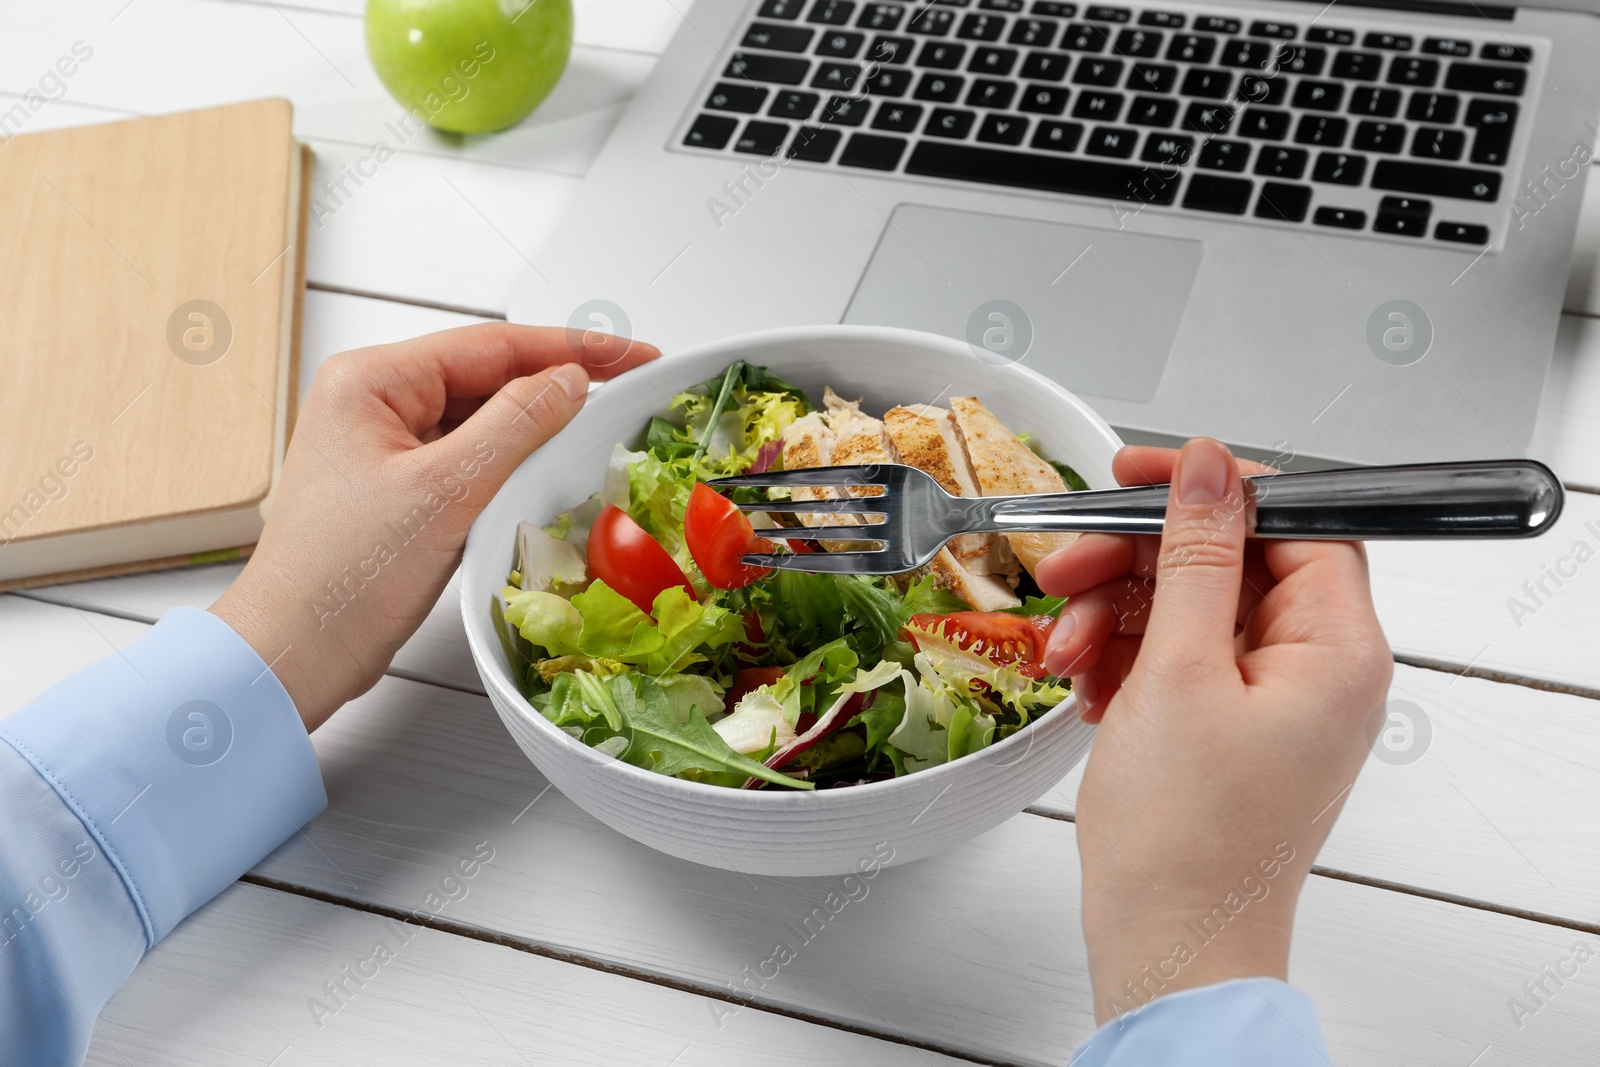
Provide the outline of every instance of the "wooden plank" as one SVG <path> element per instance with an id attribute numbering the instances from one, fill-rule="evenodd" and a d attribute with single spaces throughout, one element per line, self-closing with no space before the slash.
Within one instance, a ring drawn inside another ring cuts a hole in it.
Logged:
<path id="1" fill-rule="evenodd" d="M 100 1016 L 87 1064 L 115 1067 L 138 1063 L 201 1067 L 230 1063 L 299 1067 L 310 1064 L 393 1063 L 516 1065 L 554 1064 L 729 1065 L 768 1062 L 773 1048 L 803 1048 L 810 1064 L 956 1065 L 963 1061 L 913 1047 L 757 1010 L 744 1010 L 718 1024 L 717 1010 L 730 1007 L 702 996 L 253 885 L 236 884 L 204 907 L 147 956 Z M 327 982 L 344 984 L 338 1000 L 323 988 Z M 459 880 L 469 900 L 474 881 Z"/>
<path id="2" fill-rule="evenodd" d="M 1399 665 L 1389 697 L 1398 715 L 1390 748 L 1368 760 L 1319 859 L 1321 866 L 1360 877 L 1491 902 L 1498 906 L 1558 916 L 1573 922 L 1600 923 L 1600 908 L 1592 888 L 1600 874 L 1600 826 L 1591 821 L 1550 816 L 1552 812 L 1581 811 L 1591 802 L 1600 754 L 1600 704 L 1592 699 Z M 1032 807 L 1036 811 L 1070 817 L 1084 769 L 1082 764 Z"/>
<path id="3" fill-rule="evenodd" d="M 387 908 L 409 910 L 425 899 L 447 866 L 486 840 L 497 857 L 449 907 L 448 920 L 638 972 L 783 1008 L 994 1060 L 1060 1064 L 1090 1027 L 1076 900 L 1078 877 L 1070 823 L 1026 814 L 944 855 L 877 874 L 855 901 L 812 929 L 793 960 L 764 982 L 749 976 L 837 888 L 834 879 L 760 879 L 702 868 L 657 854 L 605 829 L 553 791 L 509 741 L 484 699 L 388 678 L 315 735 L 331 809 L 257 868 L 264 877 Z M 1593 1025 L 1593 997 L 1552 1002 L 1521 1032 L 1504 1025 L 1504 1001 L 1578 935 L 1573 931 L 1365 886 L 1314 878 L 1302 906 L 1295 976 L 1320 998 L 1335 1051 L 1377 1063 L 1418 1063 L 1433 1042 L 1477 1042 L 1460 1063 L 1491 1042 L 1521 1062 L 1572 1063 L 1579 1027 Z M 15 674 L 42 677 L 31 648 L 66 645 L 61 634 L 81 624 L 65 609 L 0 598 L 0 643 Z M 1592 857 L 1559 814 L 1584 810 L 1540 792 L 1546 768 L 1531 756 L 1520 780 L 1496 785 L 1568 835 L 1572 854 Z M 1431 828 L 1405 823 L 1419 803 L 1414 795 L 1390 806 L 1396 847 L 1415 846 Z M 1521 742 L 1532 751 L 1555 751 L 1563 721 L 1541 736 L 1531 717 Z M 1484 830 L 1459 851 L 1479 862 L 1503 853 Z M 972 997 L 972 989 L 1000 990 L 1021 982 L 1029 997 Z M 1430 757 L 1458 752 L 1442 724 Z M 1530 851 L 1551 876 L 1568 885 L 1567 870 Z"/>

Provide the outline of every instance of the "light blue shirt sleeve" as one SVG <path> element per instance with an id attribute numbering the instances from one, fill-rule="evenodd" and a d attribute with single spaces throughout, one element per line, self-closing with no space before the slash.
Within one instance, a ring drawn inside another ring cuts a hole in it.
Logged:
<path id="1" fill-rule="evenodd" d="M 1182 991 L 1158 998 L 1105 1024 L 1079 1047 L 1069 1067 L 1327 1067 L 1331 1061 L 1310 997 L 1276 978 L 1247 978 Z"/>
<path id="2" fill-rule="evenodd" d="M 291 699 L 265 662 L 220 618 L 198 609 L 179 607 L 136 642 L 77 673 L 0 722 L 0 1063 L 48 1067 L 81 1064 L 99 1011 L 146 951 L 187 916 L 247 871 L 324 808 L 327 800 L 312 746 Z"/>

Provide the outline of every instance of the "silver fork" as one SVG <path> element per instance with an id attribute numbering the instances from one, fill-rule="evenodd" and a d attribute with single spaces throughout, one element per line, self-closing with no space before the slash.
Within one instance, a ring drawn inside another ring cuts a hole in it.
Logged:
<path id="1" fill-rule="evenodd" d="M 764 501 L 740 504 L 741 510 L 774 514 L 830 514 L 862 517 L 848 524 L 757 529 L 758 536 L 778 540 L 849 542 L 851 548 L 837 552 L 753 554 L 742 558 L 748 565 L 830 573 L 895 574 L 926 565 L 951 538 L 970 532 L 1102 532 L 1157 535 L 1163 528 L 1169 485 L 1008 497 L 956 497 L 919 469 L 896 464 L 812 468 L 723 478 L 710 483 L 714 488 L 763 487 L 830 489 L 842 493 L 833 499 Z M 1525 459 L 1354 468 L 1247 476 L 1243 480 L 1247 530 L 1254 537 L 1349 540 L 1526 537 L 1542 533 L 1558 519 L 1564 500 L 1561 484 L 1545 465 Z"/>

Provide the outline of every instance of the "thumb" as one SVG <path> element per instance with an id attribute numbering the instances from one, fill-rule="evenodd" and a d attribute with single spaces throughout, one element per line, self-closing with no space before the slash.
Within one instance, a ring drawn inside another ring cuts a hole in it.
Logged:
<path id="1" fill-rule="evenodd" d="M 1157 563 L 1156 589 L 1145 634 L 1144 649 L 1169 664 L 1201 665 L 1206 670 L 1217 664 L 1234 665 L 1234 636 L 1242 578 L 1247 516 L 1243 487 L 1228 447 L 1210 438 L 1195 438 L 1184 444 L 1176 463 Z"/>
<path id="2" fill-rule="evenodd" d="M 424 448 L 435 453 L 434 462 L 475 482 L 473 497 L 479 511 L 523 460 L 562 429 L 585 404 L 590 378 L 580 365 L 569 363 L 509 381 L 450 433 Z"/>

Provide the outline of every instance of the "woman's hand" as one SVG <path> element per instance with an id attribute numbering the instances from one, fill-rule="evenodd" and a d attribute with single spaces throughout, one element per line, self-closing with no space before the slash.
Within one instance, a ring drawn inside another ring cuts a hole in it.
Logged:
<path id="1" fill-rule="evenodd" d="M 608 378 L 659 355 L 650 345 L 590 332 L 496 324 L 467 327 L 334 356 L 320 369 L 298 419 L 259 544 L 243 573 L 210 610 L 232 626 L 271 667 L 294 701 L 308 730 L 320 725 L 339 706 L 377 683 L 394 654 L 425 618 L 458 564 L 469 525 L 520 462 L 559 431 L 584 404 L 590 377 Z"/>
<path id="2" fill-rule="evenodd" d="M 1174 482 L 1162 537 L 1088 535 L 1041 563 L 1037 580 L 1046 593 L 1071 597 L 1047 648 L 1045 664 L 1054 673 L 1072 675 L 1085 719 L 1101 722 L 1077 800 L 1078 842 L 1083 869 L 1083 914 L 1097 1017 L 1101 1022 L 1164 993 L 1239 977 L 1286 977 L 1294 909 L 1303 881 L 1368 753 L 1375 711 L 1383 704 L 1392 672 L 1392 659 L 1374 613 L 1363 549 L 1355 543 L 1248 539 L 1241 474 L 1225 445 L 1195 438 L 1180 451 L 1129 447 L 1117 455 L 1114 472 L 1123 486 Z"/>

